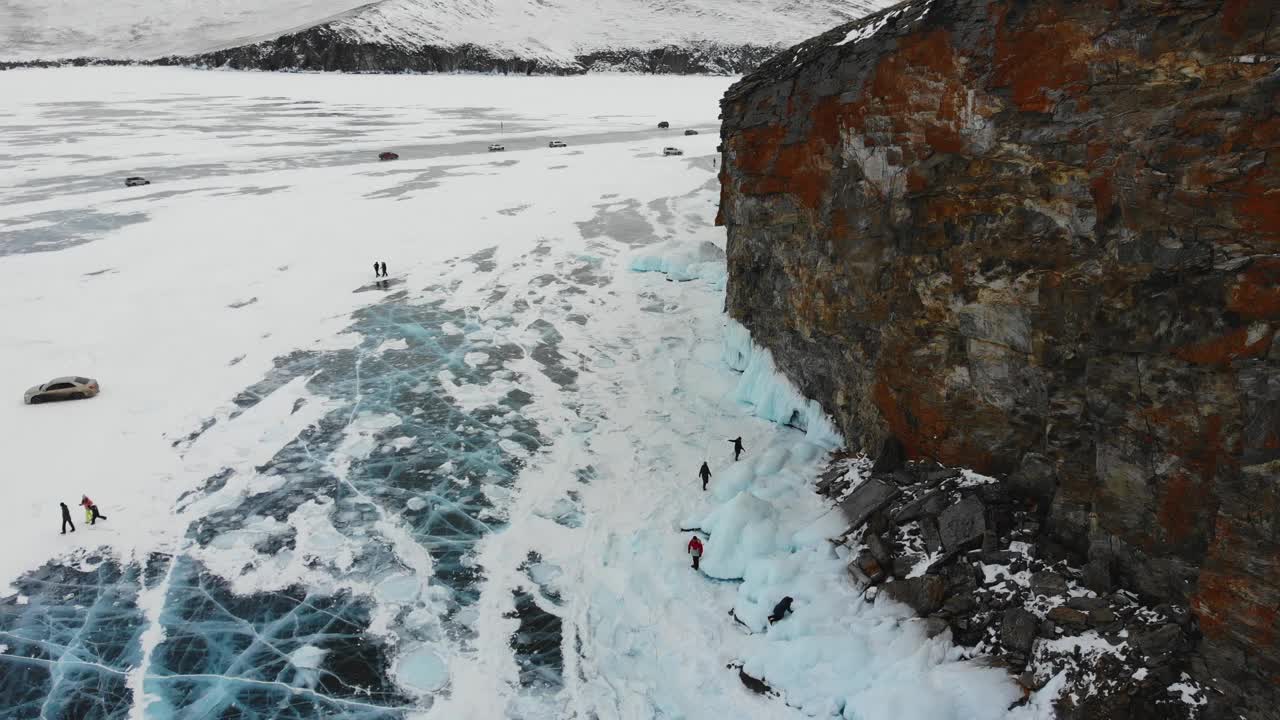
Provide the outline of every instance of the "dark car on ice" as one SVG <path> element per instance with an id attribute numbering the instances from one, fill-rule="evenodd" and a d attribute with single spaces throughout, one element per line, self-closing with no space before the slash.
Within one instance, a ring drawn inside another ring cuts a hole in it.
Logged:
<path id="1" fill-rule="evenodd" d="M 396 153 L 388 151 L 380 153 L 378 157 L 380 161 L 384 161 L 395 160 L 399 158 L 399 155 Z"/>
<path id="2" fill-rule="evenodd" d="M 658 123 L 658 128 L 661 129 L 666 129 L 670 127 L 669 122 L 665 121 L 662 121 Z"/>
<path id="3" fill-rule="evenodd" d="M 692 129 L 687 129 L 684 131 L 684 135 L 688 136 L 697 135 L 699 131 Z"/>
<path id="4" fill-rule="evenodd" d="M 127 187 L 131 187 L 149 185 L 150 183 L 146 178 L 136 176 L 126 178 L 125 183 Z"/>

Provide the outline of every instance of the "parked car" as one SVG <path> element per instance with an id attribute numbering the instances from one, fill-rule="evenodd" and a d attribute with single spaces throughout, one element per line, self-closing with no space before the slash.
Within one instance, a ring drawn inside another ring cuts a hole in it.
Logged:
<path id="1" fill-rule="evenodd" d="M 127 177 L 125 183 L 127 187 L 131 187 L 149 185 L 150 183 L 147 179 L 137 176 Z"/>
<path id="2" fill-rule="evenodd" d="M 662 121 L 658 123 L 658 128 L 661 129 L 666 129 L 670 127 L 669 122 L 666 121 Z"/>
<path id="3" fill-rule="evenodd" d="M 683 151 L 681 149 L 674 147 L 665 147 L 663 150 L 663 156 L 674 156 L 683 155 Z"/>
<path id="4" fill-rule="evenodd" d="M 378 157 L 380 161 L 384 161 L 395 160 L 399 158 L 399 155 L 394 152 L 386 151 L 381 153 L 380 153 Z"/>
<path id="5" fill-rule="evenodd" d="M 488 145 L 488 151 L 493 152 L 504 151 L 505 149 L 504 145 L 497 143 Z"/>
<path id="6" fill-rule="evenodd" d="M 78 399 L 84 399 L 96 396 L 100 390 L 98 382 L 94 379 L 77 376 L 57 377 L 44 384 L 33 387 L 27 390 L 24 396 L 24 404 L 39 404 L 52 401 Z"/>
<path id="7" fill-rule="evenodd" d="M 549 143 L 548 148 L 564 148 L 568 145 L 562 141 L 554 140 Z"/>
<path id="8" fill-rule="evenodd" d="M 697 135 L 699 131 L 692 129 L 687 129 L 683 132 L 685 136 L 690 136 Z"/>

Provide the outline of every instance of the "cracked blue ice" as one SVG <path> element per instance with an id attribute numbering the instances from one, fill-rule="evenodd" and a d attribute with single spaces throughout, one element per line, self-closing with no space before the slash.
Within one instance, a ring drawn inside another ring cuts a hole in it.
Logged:
<path id="1" fill-rule="evenodd" d="M 138 637 L 147 625 L 135 602 L 141 587 L 168 581 L 158 619 L 166 635 L 151 655 L 142 688 L 151 699 L 147 717 L 256 719 L 317 717 L 368 718 L 401 717 L 408 705 L 429 706 L 430 698 L 406 698 L 395 683 L 390 647 L 369 632 L 372 603 L 406 601 L 418 583 L 375 524 L 390 514 L 409 524 L 413 540 L 427 550 L 435 564 L 431 584 L 447 591 L 445 628 L 453 642 L 466 642 L 475 629 L 450 620 L 477 600 L 483 569 L 472 561 L 476 541 L 501 526 L 485 487 L 510 487 L 524 460 L 511 447 L 534 453 L 544 441 L 535 424 L 520 414 L 533 398 L 524 390 L 512 389 L 492 406 L 466 411 L 450 400 L 438 377 L 446 370 L 459 382 L 480 385 L 511 376 L 502 363 L 525 355 L 520 346 L 469 339 L 480 328 L 461 311 L 444 309 L 442 302 L 409 304 L 398 294 L 353 315 L 351 330 L 364 337 L 357 347 L 321 352 L 297 352 L 278 359 L 270 373 L 234 398 L 240 413 L 298 376 L 309 377 L 308 391 L 338 402 L 339 406 L 283 447 L 256 472 L 280 480 L 272 490 L 248 496 L 192 522 L 186 536 L 202 554 L 235 548 L 235 534 L 270 526 L 251 543 L 241 575 L 268 558 L 296 550 L 297 532 L 283 524 L 305 503 L 322 503 L 335 531 L 359 548 L 343 569 L 318 558 L 313 570 L 378 581 L 371 596 L 317 593 L 304 587 L 236 595 L 228 582 L 188 554 L 149 557 L 143 567 L 103 564 L 86 573 L 53 563 L 16 583 L 29 603 L 0 600 L 0 671 L 0 717 L 44 717 L 125 718 L 134 702 L 125 674 L 142 660 Z M 520 598 L 521 632 L 511 641 L 527 684 L 545 687 L 559 683 L 559 620 Z M 377 435 L 377 444 L 395 446 L 353 463 L 343 483 L 325 460 L 342 444 L 350 420 L 360 413 L 395 415 L 401 423 Z M 412 627 L 401 625 L 391 631 L 423 646 L 422 654 L 409 658 L 407 677 L 418 691 L 436 689 L 448 679 L 429 659 L 437 653 Z M 571 384 L 573 372 L 559 365 L 554 328 L 540 328 L 539 364 L 557 381 Z M 223 470 L 178 501 L 181 508 L 225 488 L 233 473 Z M 489 360 L 471 365 L 466 360 L 482 352 Z M 199 432 L 181 442 L 200 442 Z"/>

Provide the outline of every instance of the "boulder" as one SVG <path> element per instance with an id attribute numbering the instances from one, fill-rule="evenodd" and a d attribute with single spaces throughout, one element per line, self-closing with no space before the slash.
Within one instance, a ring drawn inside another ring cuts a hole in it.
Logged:
<path id="1" fill-rule="evenodd" d="M 1107 607 L 1108 603 L 1107 598 L 1096 597 L 1092 598 L 1084 597 L 1072 597 L 1067 600 L 1066 606 L 1072 609 L 1088 612 Z"/>
<path id="2" fill-rule="evenodd" d="M 866 480 L 856 488 L 849 495 L 839 506 L 851 529 L 856 529 L 864 524 L 872 514 L 885 507 L 900 494 L 900 490 L 894 485 L 875 478 Z"/>
<path id="3" fill-rule="evenodd" d="M 938 518 L 942 543 L 947 553 L 953 553 L 979 546 L 986 530 L 985 515 L 985 506 L 978 498 L 970 496 L 943 511 Z"/>
<path id="4" fill-rule="evenodd" d="M 941 608 L 944 600 L 944 581 L 940 577 L 933 575 L 925 575 L 920 577 L 903 580 L 898 580 L 881 586 L 881 592 L 885 595 L 912 608 L 917 614 L 922 616 L 931 614 Z"/>
<path id="5" fill-rule="evenodd" d="M 1051 597 L 1065 595 L 1068 589 L 1067 581 L 1060 575 L 1051 571 L 1040 571 L 1031 575 L 1029 581 L 1032 591 L 1038 594 Z"/>
<path id="6" fill-rule="evenodd" d="M 1088 618 L 1089 624 L 1095 627 L 1101 628 L 1109 626 L 1113 624 L 1117 621 L 1117 616 L 1113 611 L 1105 607 L 1088 610 Z"/>
<path id="7" fill-rule="evenodd" d="M 888 569 L 893 567 L 893 555 L 887 542 L 881 536 L 868 532 L 864 538 L 864 542 L 871 554 L 879 565 L 883 568 Z"/>
<path id="8" fill-rule="evenodd" d="M 1024 659 L 1028 656 L 1036 636 L 1039 623 L 1039 617 L 1022 607 L 1014 607 L 1005 611 L 1002 617 L 1000 636 L 1001 645 L 1008 651 L 1015 653 Z"/>
<path id="9" fill-rule="evenodd" d="M 936 615 L 930 615 L 925 622 L 925 629 L 926 637 L 931 638 L 935 637 L 949 630 L 949 623 L 943 618 Z"/>
<path id="10" fill-rule="evenodd" d="M 864 584 L 873 585 L 882 581 L 887 578 L 887 569 L 876 560 L 873 553 L 867 549 L 863 549 L 855 560 L 849 566 L 849 570 L 854 579 Z"/>
<path id="11" fill-rule="evenodd" d="M 1180 627 L 1176 624 L 1168 623 L 1136 634 L 1133 644 L 1139 652 L 1145 664 L 1149 666 L 1161 665 L 1166 662 L 1176 653 L 1184 649 L 1186 639 Z"/>
<path id="12" fill-rule="evenodd" d="M 1031 501 L 1037 508 L 1047 511 L 1057 488 L 1056 470 L 1049 459 L 1038 453 L 1030 452 L 1024 455 L 1018 469 L 1010 474 L 1007 483 L 1010 493 L 1016 498 Z"/>
<path id="13" fill-rule="evenodd" d="M 1046 617 L 1060 627 L 1077 630 L 1083 629 L 1088 626 L 1088 617 L 1086 613 L 1063 606 L 1059 606 L 1052 609 L 1048 612 Z"/>
<path id="14" fill-rule="evenodd" d="M 1086 563 L 1082 569 L 1082 581 L 1085 587 L 1101 595 L 1109 594 L 1114 588 L 1111 575 L 1110 565 L 1105 559 L 1095 558 Z"/>
<path id="15" fill-rule="evenodd" d="M 927 471 L 921 474 L 922 481 L 931 487 L 937 486 L 946 480 L 961 477 L 963 472 L 959 469 L 953 468 L 945 468 Z"/>
<path id="16" fill-rule="evenodd" d="M 938 491 L 932 491 L 918 497 L 905 504 L 893 514 L 893 523 L 902 524 L 929 515 L 936 515 L 942 512 L 947 506 L 946 492 Z"/>
<path id="17" fill-rule="evenodd" d="M 887 436 L 881 446 L 881 451 L 871 469 L 872 474 L 891 473 L 903 467 L 906 460 L 905 450 L 901 442 L 894 436 Z"/>
<path id="18" fill-rule="evenodd" d="M 928 553 L 935 554 L 941 551 L 942 547 L 942 540 L 939 528 L 936 520 L 931 517 L 925 517 L 920 520 L 919 525 L 922 539 Z"/>

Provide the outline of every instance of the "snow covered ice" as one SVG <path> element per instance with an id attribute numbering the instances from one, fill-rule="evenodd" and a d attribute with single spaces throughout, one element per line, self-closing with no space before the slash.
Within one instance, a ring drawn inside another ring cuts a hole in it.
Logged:
<path id="1" fill-rule="evenodd" d="M 825 414 L 790 385 L 741 327 L 723 319 L 723 234 L 715 226 L 714 131 L 679 139 L 686 156 L 664 159 L 658 118 L 713 130 L 725 79 L 587 76 L 570 78 L 292 76 L 122 68 L 0 73 L 0 133 L 12 140 L 0 176 L 0 375 L 14 383 L 0 413 L 9 481 L 0 574 L 0 716 L 20 718 L 569 718 L 998 718 L 1018 695 L 1004 672 L 967 661 L 898 606 L 866 603 L 845 572 L 846 552 L 827 541 L 845 528 L 811 488 L 827 451 L 843 442 Z M 16 401 L 24 387 L 65 372 L 92 373 L 104 391 L 89 401 L 30 407 Z M 110 519 L 60 537 L 56 503 L 91 495 Z M 685 528 L 698 528 L 707 545 L 701 574 L 690 568 Z M 783 595 L 794 596 L 793 614 L 772 627 L 764 619 Z M 484 152 L 501 117 L 508 151 L 497 161 Z M 741 684 L 737 666 L 779 693 L 760 697 Z M 380 286 L 370 274 L 374 260 L 387 261 L 391 277 Z M 695 474 L 704 458 L 714 474 L 706 494 Z M 550 134 L 569 141 L 571 153 L 546 151 Z M 153 185 L 125 189 L 123 176 L 146 174 Z M 735 464 L 729 439 L 740 435 L 747 453 Z M 383 148 L 401 153 L 393 167 L 375 160 Z"/>

